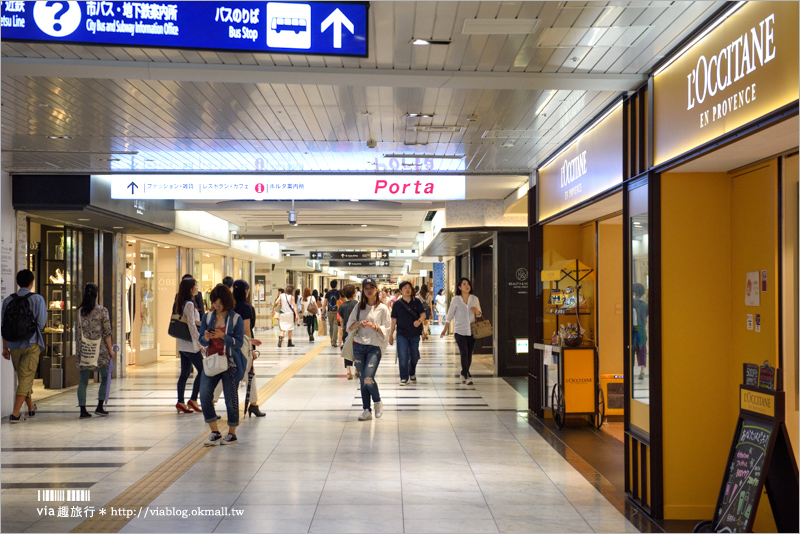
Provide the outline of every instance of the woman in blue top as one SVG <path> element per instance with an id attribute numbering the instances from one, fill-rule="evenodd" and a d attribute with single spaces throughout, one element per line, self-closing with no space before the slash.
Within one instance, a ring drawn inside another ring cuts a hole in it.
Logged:
<path id="1" fill-rule="evenodd" d="M 204 315 L 200 329 L 200 343 L 207 348 L 207 355 L 226 354 L 228 362 L 228 370 L 210 377 L 203 373 L 201 380 L 201 405 L 205 422 L 209 424 L 211 435 L 204 445 L 209 446 L 235 444 L 237 441 L 236 428 L 239 424 L 238 385 L 246 371 L 246 361 L 241 351 L 244 341 L 244 322 L 240 316 L 233 311 L 234 299 L 230 289 L 221 284 L 211 290 L 210 297 L 212 310 Z M 214 387 L 222 381 L 228 419 L 229 433 L 223 438 L 218 430 L 216 413 L 213 400 Z"/>

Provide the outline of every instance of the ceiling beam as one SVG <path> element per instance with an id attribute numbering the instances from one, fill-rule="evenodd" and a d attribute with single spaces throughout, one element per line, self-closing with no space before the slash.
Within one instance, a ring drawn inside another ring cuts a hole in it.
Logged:
<path id="1" fill-rule="evenodd" d="M 2 62 L 2 76 L 52 77 L 67 78 L 164 80 L 191 82 L 266 83 L 348 86 L 440 88 L 459 89 L 631 91 L 637 89 L 646 82 L 646 75 L 630 74 L 530 73 L 514 72 L 479 72 L 333 68 L 236 65 L 66 59 L 3 57 Z"/>

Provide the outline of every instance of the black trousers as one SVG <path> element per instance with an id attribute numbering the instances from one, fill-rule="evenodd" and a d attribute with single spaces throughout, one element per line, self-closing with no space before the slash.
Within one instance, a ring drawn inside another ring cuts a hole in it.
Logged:
<path id="1" fill-rule="evenodd" d="M 303 319 L 305 326 L 306 326 L 309 337 L 313 336 L 314 332 L 314 320 L 315 316 L 311 315 L 309 316 L 304 316 Z"/>
<path id="2" fill-rule="evenodd" d="M 455 339 L 460 352 L 462 370 L 460 375 L 466 378 L 473 376 L 468 372 L 471 366 L 475 342 L 475 338 L 472 336 L 463 336 L 455 332 Z"/>

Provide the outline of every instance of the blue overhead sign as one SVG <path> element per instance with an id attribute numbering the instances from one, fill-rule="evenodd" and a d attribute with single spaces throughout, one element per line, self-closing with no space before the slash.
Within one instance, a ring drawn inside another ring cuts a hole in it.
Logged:
<path id="1" fill-rule="evenodd" d="M 59 42 L 88 45 L 106 45 L 298 54 L 366 57 L 368 53 L 368 2 L 318 2 L 182 1 L 160 2 L 118 1 L 2 1 L 2 41 L 21 41 Z"/>

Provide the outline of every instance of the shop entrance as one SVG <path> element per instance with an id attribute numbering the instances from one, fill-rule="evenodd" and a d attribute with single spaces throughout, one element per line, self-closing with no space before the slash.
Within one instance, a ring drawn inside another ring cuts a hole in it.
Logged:
<path id="1" fill-rule="evenodd" d="M 542 263 L 543 281 L 542 311 L 543 339 L 535 346 L 543 351 L 543 386 L 540 392 L 545 425 L 561 440 L 616 486 L 620 491 L 624 491 L 624 343 L 623 236 L 622 193 L 618 192 L 547 223 L 542 228 Z M 647 281 L 647 254 L 636 266 Z M 647 370 L 645 357 L 645 375 L 640 381 L 642 393 L 646 391 Z M 563 427 L 558 417 L 563 414 Z"/>

